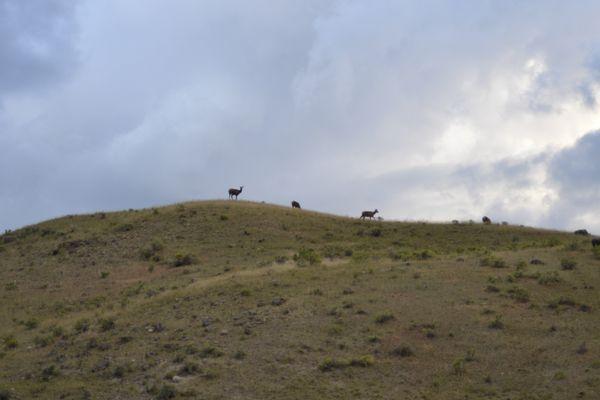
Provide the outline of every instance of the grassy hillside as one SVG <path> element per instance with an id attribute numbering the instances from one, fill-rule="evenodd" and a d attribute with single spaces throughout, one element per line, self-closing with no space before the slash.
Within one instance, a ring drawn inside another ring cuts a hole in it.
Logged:
<path id="1" fill-rule="evenodd" d="M 0 399 L 163 399 L 176 398 L 209 399 L 598 399 L 600 391 L 600 253 L 594 254 L 589 239 L 567 233 L 512 226 L 469 224 L 441 224 L 365 221 L 242 201 L 212 201 L 181 204 L 162 208 L 59 218 L 0 236 Z"/>

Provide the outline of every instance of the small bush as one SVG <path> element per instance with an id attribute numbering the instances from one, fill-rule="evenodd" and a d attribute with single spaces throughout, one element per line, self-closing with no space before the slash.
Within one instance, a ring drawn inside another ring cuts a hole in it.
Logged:
<path id="1" fill-rule="evenodd" d="M 503 259 L 496 257 L 489 256 L 491 257 L 486 257 L 480 260 L 480 266 L 484 267 L 485 266 L 490 266 L 494 268 L 503 268 L 508 267 L 506 263 Z"/>
<path id="2" fill-rule="evenodd" d="M 462 358 L 457 358 L 452 364 L 452 373 L 459 376 L 464 375 L 466 371 L 465 362 L 466 361 Z"/>
<path id="3" fill-rule="evenodd" d="M 164 249 L 164 245 L 158 241 L 154 241 L 148 245 L 140 250 L 140 255 L 143 260 L 160 260 L 159 253 Z"/>
<path id="4" fill-rule="evenodd" d="M 558 283 L 562 282 L 562 279 L 556 271 L 552 271 L 552 272 L 545 273 L 540 275 L 537 280 L 539 284 L 544 285 L 549 285 Z"/>
<path id="5" fill-rule="evenodd" d="M 54 377 L 58 376 L 59 372 L 55 365 L 50 365 L 42 370 L 41 375 L 41 379 L 44 381 L 48 381 Z"/>
<path id="6" fill-rule="evenodd" d="M 394 318 L 393 314 L 386 312 L 384 313 L 380 313 L 375 316 L 375 322 L 379 324 L 383 324 L 390 321 L 394 319 Z"/>
<path id="7" fill-rule="evenodd" d="M 88 331 L 89 327 L 89 320 L 87 319 L 80 319 L 75 323 L 74 328 L 75 332 L 78 333 L 82 333 Z"/>
<path id="8" fill-rule="evenodd" d="M 298 266 L 313 265 L 321 263 L 321 257 L 312 249 L 305 248 L 301 248 L 293 257 L 294 261 L 296 262 Z"/>
<path id="9" fill-rule="evenodd" d="M 319 364 L 319 370 L 323 372 L 331 371 L 335 369 L 343 368 L 347 365 L 345 362 L 327 357 Z"/>
<path id="10" fill-rule="evenodd" d="M 492 293 L 496 293 L 500 292 L 500 289 L 496 286 L 492 285 L 488 285 L 486 288 L 486 292 Z"/>
<path id="11" fill-rule="evenodd" d="M 221 221 L 226 221 L 230 218 L 226 215 L 221 215 L 220 218 Z"/>
<path id="12" fill-rule="evenodd" d="M 234 353 L 233 358 L 237 360 L 241 360 L 246 358 L 246 353 L 243 351 L 239 350 Z"/>
<path id="13" fill-rule="evenodd" d="M 0 389 L 0 400 L 9 400 L 13 399 L 12 393 L 9 391 L 4 389 Z"/>
<path id="14" fill-rule="evenodd" d="M 200 350 L 198 354 L 200 358 L 217 358 L 222 356 L 223 352 L 219 349 L 213 346 L 209 345 L 206 346 Z"/>
<path id="15" fill-rule="evenodd" d="M 374 357 L 370 355 L 366 355 L 358 358 L 354 358 L 349 361 L 349 366 L 353 366 L 365 368 L 365 367 L 372 366 L 374 363 Z"/>
<path id="16" fill-rule="evenodd" d="M 336 369 L 341 369 L 349 367 L 367 367 L 373 365 L 375 360 L 374 360 L 373 356 L 368 355 L 357 358 L 353 358 L 349 360 L 339 360 L 328 357 L 323 360 L 319 365 L 319 370 L 323 372 L 327 372 Z"/>
<path id="17" fill-rule="evenodd" d="M 14 349 L 18 347 L 18 342 L 16 338 L 12 335 L 8 335 L 3 338 L 4 349 L 9 350 Z"/>
<path id="18" fill-rule="evenodd" d="M 115 321 L 114 318 L 102 318 L 98 321 L 100 328 L 101 331 L 104 332 L 114 329 L 115 325 Z"/>
<path id="19" fill-rule="evenodd" d="M 14 280 L 13 282 L 9 282 L 5 284 L 5 290 L 9 291 L 16 290 L 17 288 L 17 284 Z"/>
<path id="20" fill-rule="evenodd" d="M 573 270 L 576 268 L 577 264 L 574 260 L 568 259 L 562 259 L 561 262 L 561 268 L 564 270 Z"/>
<path id="21" fill-rule="evenodd" d="M 515 299 L 518 302 L 525 303 L 529 301 L 530 296 L 528 292 L 523 288 L 516 286 L 508 290 L 509 295 L 510 294 L 511 298 Z"/>
<path id="22" fill-rule="evenodd" d="M 106 271 L 102 271 L 100 274 L 100 278 L 102 279 L 106 279 L 110 274 L 110 273 Z"/>
<path id="23" fill-rule="evenodd" d="M 179 267 L 184 266 L 191 265 L 195 262 L 195 258 L 193 255 L 189 254 L 185 254 L 177 253 L 175 257 L 171 264 L 174 267 Z"/>
<path id="24" fill-rule="evenodd" d="M 504 328 L 504 323 L 503 323 L 500 315 L 497 315 L 493 321 L 487 326 L 489 327 L 487 328 L 500 330 Z"/>
<path id="25" fill-rule="evenodd" d="M 288 257 L 286 256 L 278 256 L 275 258 L 275 262 L 278 264 L 283 264 L 287 262 L 288 261 Z"/>
<path id="26" fill-rule="evenodd" d="M 38 327 L 39 326 L 39 322 L 35 318 L 31 318 L 26 321 L 25 322 L 24 324 L 27 330 L 32 330 Z"/>
<path id="27" fill-rule="evenodd" d="M 408 346 L 407 345 L 403 345 L 398 347 L 397 347 L 393 350 L 392 351 L 392 355 L 404 358 L 413 356 L 414 354 L 413 350 Z"/>
<path id="28" fill-rule="evenodd" d="M 133 230 L 134 228 L 135 227 L 131 224 L 121 224 L 114 230 L 117 232 L 128 232 Z"/>
<path id="29" fill-rule="evenodd" d="M 112 375 L 114 378 L 123 378 L 126 372 L 126 368 L 124 366 L 118 365 L 120 366 L 116 366 L 113 370 Z"/>
<path id="30" fill-rule="evenodd" d="M 200 368 L 199 365 L 193 362 L 187 362 L 180 368 L 179 373 L 181 375 L 192 375 L 196 374 L 200 372 Z"/>
<path id="31" fill-rule="evenodd" d="M 34 343 L 37 347 L 42 348 L 47 346 L 52 342 L 53 338 L 52 336 L 36 336 L 34 339 Z"/>
<path id="32" fill-rule="evenodd" d="M 176 389 L 173 386 L 169 385 L 163 385 L 158 391 L 156 398 L 156 400 L 167 400 L 172 399 L 176 397 L 177 393 Z"/>

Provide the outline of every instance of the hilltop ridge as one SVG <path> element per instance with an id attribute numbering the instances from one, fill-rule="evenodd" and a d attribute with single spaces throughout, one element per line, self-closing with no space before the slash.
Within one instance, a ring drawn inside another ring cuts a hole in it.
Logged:
<path id="1" fill-rule="evenodd" d="M 600 260 L 592 251 L 589 239 L 564 232 L 500 225 L 368 221 L 260 203 L 216 200 L 183 203 L 164 207 L 61 217 L 0 235 L 0 299 L 3 305 L 0 315 L 0 392 L 11 398 L 257 398 L 395 398 L 402 396 L 438 399 L 519 396 L 563 398 L 598 391 L 600 366 L 597 310 Z"/>

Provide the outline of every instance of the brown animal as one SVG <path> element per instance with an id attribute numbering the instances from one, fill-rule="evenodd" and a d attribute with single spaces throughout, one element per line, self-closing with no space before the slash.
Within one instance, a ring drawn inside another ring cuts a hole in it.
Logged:
<path id="1" fill-rule="evenodd" d="M 595 247 L 600 246 L 600 238 L 596 238 L 592 239 L 592 246 Z"/>
<path id="2" fill-rule="evenodd" d="M 482 222 L 485 224 L 491 224 L 491 219 L 489 217 L 485 216 L 482 218 Z"/>
<path id="3" fill-rule="evenodd" d="M 296 201 L 293 201 L 291 202 L 292 208 L 296 208 L 301 209 L 300 203 Z"/>
<path id="4" fill-rule="evenodd" d="M 228 192 L 229 194 L 229 199 L 233 199 L 234 195 L 236 200 L 237 200 L 239 194 L 241 194 L 243 189 L 243 186 L 240 186 L 240 189 L 230 188 Z"/>
<path id="5" fill-rule="evenodd" d="M 379 212 L 376 208 L 374 211 L 363 211 L 361 216 L 360 219 L 365 219 L 367 216 L 369 219 L 373 219 L 376 213 L 377 214 Z"/>

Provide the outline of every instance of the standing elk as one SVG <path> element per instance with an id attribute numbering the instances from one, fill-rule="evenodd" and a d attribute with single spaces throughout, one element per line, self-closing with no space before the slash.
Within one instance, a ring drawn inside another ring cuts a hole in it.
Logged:
<path id="1" fill-rule="evenodd" d="M 230 188 L 228 192 L 229 194 L 229 199 L 233 199 L 234 195 L 236 200 L 237 200 L 239 194 L 241 194 L 243 189 L 243 185 L 242 187 L 241 185 L 239 189 L 231 188 Z"/>
<path id="2" fill-rule="evenodd" d="M 294 200 L 294 201 L 291 202 L 291 204 L 292 208 L 296 208 L 301 209 L 300 203 Z"/>
<path id="3" fill-rule="evenodd" d="M 482 218 L 482 222 L 487 225 L 487 224 L 491 224 L 491 219 L 489 217 L 485 216 Z"/>
<path id="4" fill-rule="evenodd" d="M 377 214 L 379 212 L 376 208 L 374 211 L 363 211 L 361 215 L 360 219 L 365 219 L 367 216 L 369 219 L 373 219 L 376 213 Z"/>

